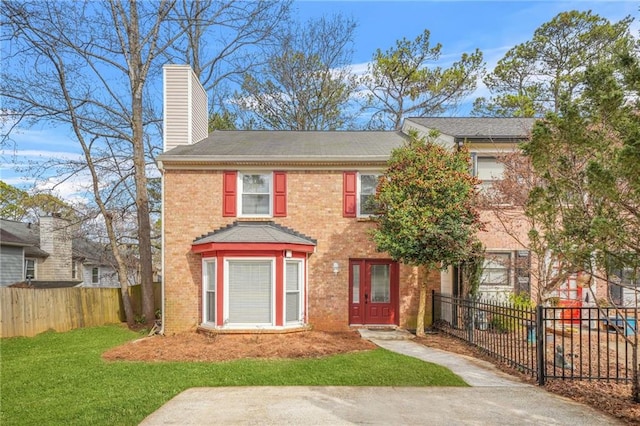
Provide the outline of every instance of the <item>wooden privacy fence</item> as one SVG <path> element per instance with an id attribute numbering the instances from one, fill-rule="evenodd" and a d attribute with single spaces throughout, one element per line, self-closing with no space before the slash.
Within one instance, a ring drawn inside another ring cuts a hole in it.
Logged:
<path id="1" fill-rule="evenodd" d="M 14 288 L 0 288 L 0 337 L 32 336 L 51 329 L 59 332 L 68 331 L 73 329 L 121 322 L 120 288 L 66 288 L 44 289 Z"/>

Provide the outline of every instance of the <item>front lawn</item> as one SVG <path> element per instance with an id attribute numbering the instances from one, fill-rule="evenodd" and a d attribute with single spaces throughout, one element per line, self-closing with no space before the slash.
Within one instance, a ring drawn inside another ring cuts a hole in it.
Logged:
<path id="1" fill-rule="evenodd" d="M 174 362 L 169 363 L 121 362 L 104 362 L 100 356 L 103 351 L 138 337 L 136 333 L 119 326 L 107 326 L 60 333 L 47 332 L 32 338 L 10 338 L 0 340 L 0 392 L 1 398 L 0 425 L 49 425 L 54 424 L 135 425 L 177 394 L 191 387 L 286 385 L 315 386 L 466 386 L 463 380 L 445 368 L 381 349 L 315 359 L 275 360 L 243 360 L 220 363 Z"/>

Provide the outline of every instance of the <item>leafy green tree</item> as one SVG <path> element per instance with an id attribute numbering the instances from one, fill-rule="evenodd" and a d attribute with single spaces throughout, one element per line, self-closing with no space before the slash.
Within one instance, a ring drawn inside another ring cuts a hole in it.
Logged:
<path id="1" fill-rule="evenodd" d="M 491 99 L 479 98 L 475 100 L 473 114 L 487 116 L 526 117 L 541 116 L 548 111 L 559 112 L 561 98 L 566 97 L 577 97 L 580 93 L 585 67 L 611 57 L 620 46 L 628 44 L 631 39 L 629 28 L 632 19 L 628 17 L 616 23 L 612 23 L 601 17 L 590 12 L 569 11 L 561 13 L 535 30 L 532 39 L 510 49 L 491 72 L 483 80 L 492 94 Z"/>
<path id="2" fill-rule="evenodd" d="M 432 65 L 440 60 L 442 44 L 430 45 L 430 31 L 426 30 L 412 41 L 405 38 L 397 41 L 395 46 L 385 51 L 378 49 L 373 56 L 368 75 L 362 80 L 369 93 L 370 108 L 374 111 L 369 126 L 370 128 L 400 129 L 403 118 L 411 114 L 419 116 L 436 115 L 456 107 L 458 103 L 475 89 L 477 79 L 484 71 L 483 54 L 478 50 L 470 54 L 464 53 L 459 60 L 447 68 Z"/>
<path id="3" fill-rule="evenodd" d="M 579 100 L 568 98 L 562 100 L 558 113 L 550 113 L 536 125 L 531 142 L 524 146 L 525 152 L 530 158 L 535 171 L 543 178 L 545 183 L 531 192 L 527 208 L 527 215 L 537 218 L 542 225 L 541 231 L 550 245 L 550 250 L 566 259 L 569 268 L 586 270 L 609 281 L 609 269 L 628 268 L 635 273 L 635 282 L 640 272 L 640 154 L 640 53 L 637 44 L 609 59 L 586 68 L 584 75 L 584 89 Z M 632 347 L 632 362 L 634 369 L 633 395 L 636 401 L 640 401 L 640 376 L 638 372 L 638 340 L 622 335 Z M 632 284 L 631 289 L 637 293 L 638 289 Z"/>
<path id="4" fill-rule="evenodd" d="M 39 217 L 44 215 L 59 214 L 64 218 L 74 222 L 78 221 L 78 214 L 73 207 L 59 198 L 52 194 L 44 192 L 39 192 L 31 194 L 4 182 L 0 180 L 0 217 L 11 220 L 18 221 L 30 221 L 37 224 Z"/>
<path id="5" fill-rule="evenodd" d="M 0 218 L 17 221 L 21 221 L 27 216 L 27 210 L 25 206 L 25 202 L 29 197 L 28 193 L 8 184 L 3 181 L 0 181 Z"/>
<path id="6" fill-rule="evenodd" d="M 235 130 L 236 128 L 235 122 L 236 118 L 235 114 L 228 111 L 223 111 L 210 114 L 208 125 L 208 130 L 210 133 L 216 130 Z"/>
<path id="7" fill-rule="evenodd" d="M 405 145 L 393 151 L 384 175 L 380 178 L 375 199 L 378 204 L 377 227 L 372 234 L 378 250 L 386 252 L 395 260 L 410 265 L 424 267 L 428 271 L 445 268 L 470 259 L 476 246 L 476 233 L 483 228 L 475 204 L 475 186 L 479 181 L 469 174 L 470 157 L 466 148 L 452 151 L 434 142 L 433 138 L 419 138 L 414 132 Z M 421 281 L 420 288 L 417 334 L 423 336 L 427 284 Z"/>
<path id="8" fill-rule="evenodd" d="M 561 105 L 559 114 L 550 113 L 536 125 L 531 142 L 524 146 L 525 153 L 530 157 L 535 171 L 543 180 L 544 184 L 534 189 L 530 194 L 526 214 L 539 219 L 552 251 L 562 254 L 576 268 L 586 268 L 594 261 L 605 272 L 611 266 L 640 266 L 640 180 L 638 176 L 640 159 L 640 119 L 636 111 L 640 108 L 637 76 L 632 76 L 638 65 L 638 54 L 632 52 L 625 61 L 607 61 L 587 69 L 584 79 L 585 88 L 580 102 L 568 101 Z"/>
<path id="9" fill-rule="evenodd" d="M 291 26 L 269 53 L 269 59 L 263 69 L 245 74 L 241 92 L 236 94 L 235 101 L 244 120 L 244 127 L 258 129 L 291 130 L 331 130 L 352 128 L 356 113 L 350 107 L 357 82 L 348 65 L 351 59 L 353 34 L 356 25 L 353 20 L 336 15 L 330 18 L 322 18 Z"/>

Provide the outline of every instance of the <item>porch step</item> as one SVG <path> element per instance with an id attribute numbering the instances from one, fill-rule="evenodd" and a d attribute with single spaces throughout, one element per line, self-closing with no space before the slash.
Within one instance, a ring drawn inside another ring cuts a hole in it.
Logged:
<path id="1" fill-rule="evenodd" d="M 399 328 L 359 328 L 358 331 L 362 338 L 368 340 L 374 339 L 381 340 L 410 340 L 415 338 L 416 336 L 406 330 Z"/>

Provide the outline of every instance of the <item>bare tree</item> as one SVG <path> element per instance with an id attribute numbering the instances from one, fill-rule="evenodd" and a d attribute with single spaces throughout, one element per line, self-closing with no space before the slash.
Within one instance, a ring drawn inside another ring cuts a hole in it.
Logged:
<path id="1" fill-rule="evenodd" d="M 182 34 L 178 31 L 168 31 L 169 18 L 175 2 L 171 0 L 139 3 L 135 0 L 111 0 L 102 2 L 3 2 L 3 42 L 9 44 L 6 60 L 10 65 L 3 68 L 1 91 L 6 106 L 16 123 L 27 124 L 36 120 L 68 125 L 83 154 L 83 161 L 58 163 L 59 171 L 65 175 L 84 173 L 89 176 L 89 188 L 105 222 L 105 228 L 117 263 L 127 321 L 132 325 L 134 318 L 128 292 L 129 278 L 125 248 L 120 242 L 117 223 L 135 218 L 136 230 L 134 237 L 139 259 L 139 271 L 143 294 L 143 313 L 148 323 L 154 319 L 149 202 L 147 187 L 147 160 L 148 125 L 154 120 L 146 112 L 148 81 L 155 61 Z"/>
<path id="2" fill-rule="evenodd" d="M 536 283 L 536 292 L 530 296 L 538 303 L 544 302 L 574 273 L 579 272 L 569 266 L 560 254 L 551 250 L 550 244 L 540 226 L 536 217 L 526 214 L 527 204 L 531 191 L 543 185 L 543 179 L 534 171 L 529 158 L 525 156 L 518 149 L 511 151 L 506 151 L 498 155 L 497 161 L 503 165 L 504 169 L 503 176 L 498 180 L 494 180 L 491 187 L 482 190 L 480 196 L 483 209 L 495 219 L 494 223 L 498 223 L 498 231 L 503 232 L 511 238 L 524 250 L 528 250 L 531 255 L 530 270 L 532 277 Z"/>
<path id="3" fill-rule="evenodd" d="M 259 0 L 255 1 L 235 0 L 180 0 L 176 8 L 176 19 L 185 36 L 174 45 L 169 57 L 173 60 L 184 61 L 190 65 L 209 94 L 211 111 L 216 112 L 223 116 L 227 113 L 226 99 L 230 97 L 229 82 L 241 83 L 244 75 L 264 63 L 264 56 L 259 53 L 258 46 L 273 45 L 288 19 L 291 0 L 275 1 Z"/>

